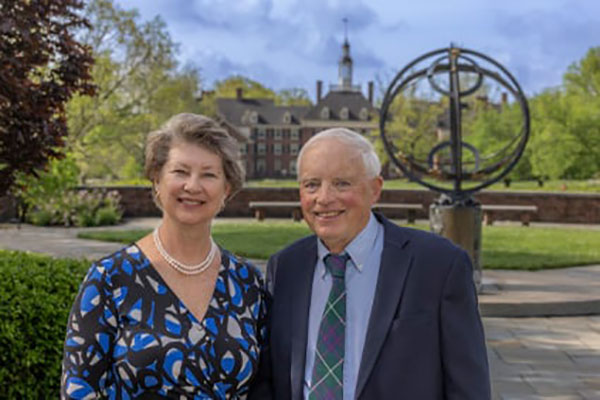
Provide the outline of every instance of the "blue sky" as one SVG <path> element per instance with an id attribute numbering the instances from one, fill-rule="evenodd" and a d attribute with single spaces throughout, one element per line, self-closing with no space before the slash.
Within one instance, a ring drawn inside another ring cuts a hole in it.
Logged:
<path id="1" fill-rule="evenodd" d="M 323 80 L 326 85 L 337 81 L 337 66 L 344 34 L 343 17 L 349 18 L 348 32 L 354 64 L 354 84 L 361 84 L 366 92 L 366 83 L 371 80 L 387 82 L 407 63 L 426 52 L 454 44 L 484 53 L 502 63 L 516 78 L 526 93 L 535 94 L 545 88 L 560 85 L 562 75 L 570 64 L 582 58 L 591 46 L 600 46 L 600 0 L 277 0 L 116 0 L 117 4 L 126 9 L 137 8 L 145 20 L 160 14 L 174 40 L 180 44 L 180 62 L 193 64 L 200 68 L 205 87 L 210 88 L 215 80 L 238 74 L 254 79 L 274 90 L 295 87 L 307 89 L 314 100 L 315 80 Z"/>

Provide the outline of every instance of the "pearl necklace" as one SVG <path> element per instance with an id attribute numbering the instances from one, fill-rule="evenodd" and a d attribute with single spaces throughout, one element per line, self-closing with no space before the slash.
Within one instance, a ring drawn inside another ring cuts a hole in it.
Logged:
<path id="1" fill-rule="evenodd" d="M 176 270 L 186 275 L 195 275 L 203 272 L 210 267 L 218 251 L 218 247 L 212 238 L 210 238 L 211 242 L 211 247 L 209 252 L 204 260 L 198 264 L 194 265 L 188 265 L 180 262 L 172 257 L 164 248 L 159 235 L 159 227 L 154 229 L 153 234 L 154 243 L 157 249 L 166 262 Z"/>

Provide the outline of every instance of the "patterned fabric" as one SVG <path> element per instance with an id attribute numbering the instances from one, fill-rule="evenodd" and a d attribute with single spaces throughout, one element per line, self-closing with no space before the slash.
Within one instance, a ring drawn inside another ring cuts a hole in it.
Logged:
<path id="1" fill-rule="evenodd" d="M 346 264 L 349 258 L 347 254 L 342 255 L 328 254 L 323 260 L 332 277 L 332 286 L 320 325 L 313 371 L 311 388 L 309 394 L 309 400 L 331 400 L 343 398 L 343 369 L 345 342 L 345 321 L 346 311 L 345 274 Z"/>
<path id="2" fill-rule="evenodd" d="M 204 318 L 199 322 L 167 285 L 137 246 L 131 245 L 93 264 L 81 286 L 69 317 L 64 351 L 61 399 L 87 399 L 99 397 L 113 399 L 156 398 L 191 399 L 236 399 L 244 396 L 257 369 L 260 347 L 265 339 L 265 297 L 260 272 L 250 264 L 238 260 L 229 252 L 222 250 L 222 260 L 214 291 Z"/>

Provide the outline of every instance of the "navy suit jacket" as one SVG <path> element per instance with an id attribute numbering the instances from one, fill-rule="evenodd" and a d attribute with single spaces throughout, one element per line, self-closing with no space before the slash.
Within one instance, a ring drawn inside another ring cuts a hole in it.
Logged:
<path id="1" fill-rule="evenodd" d="M 384 226 L 384 243 L 377 285 L 368 327 L 357 383 L 356 398 L 368 400 L 402 399 L 419 400 L 437 399 L 484 400 L 490 398 L 489 372 L 483 330 L 477 303 L 477 297 L 472 278 L 472 266 L 467 254 L 448 240 L 427 232 L 398 227 L 380 215 L 375 215 Z M 317 259 L 317 244 L 315 235 L 300 240 L 270 258 L 267 269 L 267 286 L 272 296 L 272 303 L 269 318 L 269 340 L 261 355 L 261 365 L 250 394 L 250 399 L 302 400 L 309 311 L 314 270 Z"/>

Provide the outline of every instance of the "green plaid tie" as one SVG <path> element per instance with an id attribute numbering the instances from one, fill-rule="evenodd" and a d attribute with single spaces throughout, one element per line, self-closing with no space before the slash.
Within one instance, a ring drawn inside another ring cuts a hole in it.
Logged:
<path id="1" fill-rule="evenodd" d="M 330 254 L 324 258 L 324 262 L 332 277 L 332 286 L 322 318 L 320 325 L 312 377 L 312 383 L 309 393 L 309 400 L 334 400 L 343 398 L 343 367 L 345 344 L 346 297 L 344 280 L 346 264 L 349 258 L 347 254 L 342 255 Z"/>

